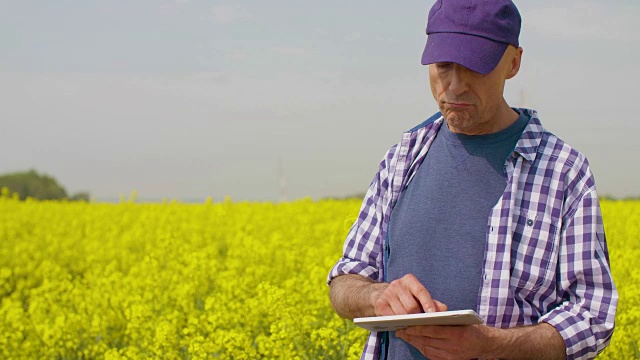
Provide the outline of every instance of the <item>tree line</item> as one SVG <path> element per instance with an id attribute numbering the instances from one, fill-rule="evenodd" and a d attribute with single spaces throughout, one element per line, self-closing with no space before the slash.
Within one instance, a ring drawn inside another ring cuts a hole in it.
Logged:
<path id="1" fill-rule="evenodd" d="M 0 175 L 0 188 L 7 187 L 10 193 L 17 193 L 20 199 L 24 200 L 28 197 L 40 200 L 60 200 L 65 199 L 73 201 L 90 201 L 90 194 L 87 192 L 79 192 L 69 196 L 65 188 L 54 178 L 46 174 L 40 174 L 33 169 L 27 171 L 11 173 Z"/>

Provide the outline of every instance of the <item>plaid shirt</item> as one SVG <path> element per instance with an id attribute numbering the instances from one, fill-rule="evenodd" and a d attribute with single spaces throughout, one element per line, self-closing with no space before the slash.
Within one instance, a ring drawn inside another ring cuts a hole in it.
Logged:
<path id="1" fill-rule="evenodd" d="M 585 157 L 542 127 L 535 110 L 519 109 L 531 119 L 511 155 L 506 160 L 504 170 L 508 181 L 505 191 L 490 213 L 487 220 L 485 252 L 477 311 L 488 326 L 504 328 L 545 322 L 555 327 L 565 341 L 567 358 L 575 359 L 593 358 L 608 345 L 613 331 L 618 294 L 611 276 L 602 218 L 593 177 Z M 342 258 L 333 266 L 328 278 L 328 284 L 334 277 L 345 274 L 358 274 L 376 281 L 384 281 L 388 249 L 386 240 L 390 215 L 400 195 L 418 169 L 444 120 L 440 113 L 402 135 L 402 141 L 387 152 L 366 194 L 358 216 L 346 239 Z M 369 336 L 361 359 L 379 359 L 382 334 L 373 332 Z"/>

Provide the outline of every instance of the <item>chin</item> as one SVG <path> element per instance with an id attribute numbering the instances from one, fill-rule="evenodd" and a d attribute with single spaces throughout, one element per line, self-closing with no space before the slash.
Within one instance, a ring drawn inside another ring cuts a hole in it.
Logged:
<path id="1" fill-rule="evenodd" d="M 448 123 L 457 127 L 463 127 L 472 123 L 472 116 L 468 112 L 464 111 L 458 111 L 446 110 L 442 112 L 445 118 Z"/>
<path id="2" fill-rule="evenodd" d="M 470 135 L 473 135 L 473 130 L 479 125 L 473 115 L 466 112 L 452 111 L 448 112 L 443 114 L 445 118 L 450 130 L 454 132 L 459 133 Z"/>

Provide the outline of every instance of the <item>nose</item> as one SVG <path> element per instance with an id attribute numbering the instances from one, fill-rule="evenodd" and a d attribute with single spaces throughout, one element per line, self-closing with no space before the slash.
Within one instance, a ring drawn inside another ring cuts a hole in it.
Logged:
<path id="1" fill-rule="evenodd" d="M 465 72 L 466 70 L 462 65 L 454 64 L 450 79 L 449 87 L 449 91 L 455 95 L 460 95 L 467 91 L 468 89 L 467 77 Z"/>

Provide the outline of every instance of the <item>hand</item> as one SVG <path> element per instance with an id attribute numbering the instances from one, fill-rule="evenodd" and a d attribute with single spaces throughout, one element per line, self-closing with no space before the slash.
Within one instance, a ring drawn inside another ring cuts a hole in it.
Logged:
<path id="1" fill-rule="evenodd" d="M 372 302 L 374 306 L 374 311 L 376 316 L 413 314 L 416 313 L 426 312 L 447 311 L 447 306 L 439 301 L 432 299 L 430 294 L 426 288 L 422 285 L 414 275 L 408 274 L 396 280 L 372 293 Z"/>
<path id="2" fill-rule="evenodd" d="M 492 328 L 485 325 L 469 325 L 467 326 L 416 326 L 401 330 L 396 331 L 396 336 L 404 340 L 416 348 L 426 357 L 433 360 L 446 359 L 461 359 L 484 358 L 490 357 L 500 345 L 498 343 L 498 335 L 499 329 Z"/>

